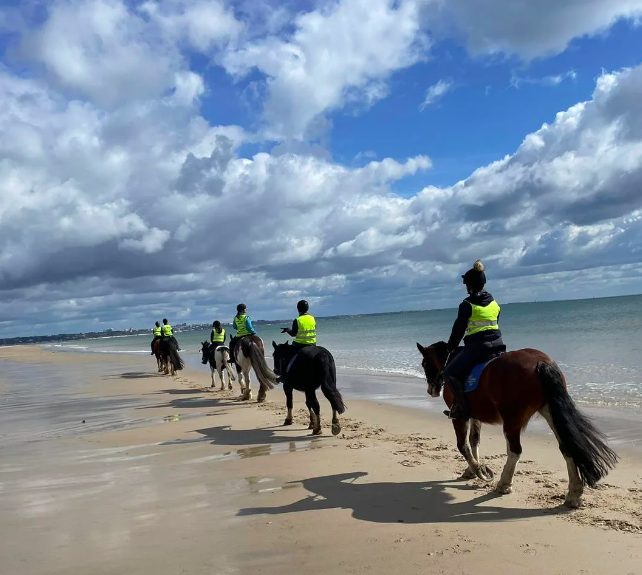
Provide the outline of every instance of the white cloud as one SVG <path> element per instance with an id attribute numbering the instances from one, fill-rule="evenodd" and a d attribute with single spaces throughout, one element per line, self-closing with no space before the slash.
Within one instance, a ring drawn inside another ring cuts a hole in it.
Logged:
<path id="1" fill-rule="evenodd" d="M 419 110 L 422 111 L 427 107 L 433 105 L 453 87 L 453 84 L 451 80 L 446 80 L 440 79 L 438 82 L 430 86 L 427 90 L 423 102 L 419 105 Z"/>
<path id="2" fill-rule="evenodd" d="M 562 3 L 555 0 L 540 0 L 536 2 L 529 0 L 450 0 L 436 5 L 440 8 L 436 11 L 430 11 L 430 18 L 440 17 L 442 26 L 441 34 L 447 34 L 453 31 L 463 37 L 473 54 L 516 54 L 527 59 L 535 58 L 562 52 L 574 38 L 602 33 L 620 19 L 635 21 L 642 16 L 642 0 L 566 0 Z"/>
<path id="3" fill-rule="evenodd" d="M 292 33 L 286 38 L 272 36 L 256 40 L 224 55 L 223 64 L 230 73 L 242 77 L 256 68 L 267 77 L 268 96 L 264 108 L 268 136 L 275 138 L 303 138 L 319 115 L 342 106 L 348 101 L 374 102 L 386 93 L 383 82 L 395 71 L 413 64 L 424 57 L 428 39 L 420 30 L 420 3 L 413 0 L 405 0 L 394 3 L 387 0 L 352 0 L 328 5 L 315 11 L 300 14 L 295 20 Z"/>
<path id="4" fill-rule="evenodd" d="M 575 70 L 570 70 L 560 74 L 537 77 L 525 76 L 521 76 L 515 73 L 511 76 L 510 85 L 518 90 L 522 85 L 526 84 L 548 86 L 557 86 L 568 80 L 574 81 L 577 77 Z"/>

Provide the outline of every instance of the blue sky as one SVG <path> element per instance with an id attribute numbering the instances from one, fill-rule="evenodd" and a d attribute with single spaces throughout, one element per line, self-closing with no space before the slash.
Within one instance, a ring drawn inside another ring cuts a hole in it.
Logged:
<path id="1" fill-rule="evenodd" d="M 160 317 L 195 323 L 227 318 L 242 299 L 259 319 L 293 315 L 297 299 L 307 298 L 318 315 L 455 307 L 464 293 L 457 279 L 478 257 L 487 262 L 489 289 L 503 302 L 607 296 L 642 292 L 642 0 L 479 1 L 375 0 L 325 1 L 225 0 L 34 0 L 0 3 L 0 190 L 0 336 L 146 326 Z"/>

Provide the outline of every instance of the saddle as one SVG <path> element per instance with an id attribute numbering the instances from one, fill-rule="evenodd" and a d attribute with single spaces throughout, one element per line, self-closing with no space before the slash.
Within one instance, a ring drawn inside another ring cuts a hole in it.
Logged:
<path id="1" fill-rule="evenodd" d="M 481 375 L 489 363 L 501 356 L 503 352 L 500 352 L 492 357 L 488 360 L 484 362 L 475 365 L 471 370 L 469 374 L 464 382 L 464 392 L 467 393 L 471 392 L 477 389 Z"/>

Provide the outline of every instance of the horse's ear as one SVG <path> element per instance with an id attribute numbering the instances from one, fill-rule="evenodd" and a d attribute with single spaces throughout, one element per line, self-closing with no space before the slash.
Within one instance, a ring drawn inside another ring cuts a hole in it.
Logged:
<path id="1" fill-rule="evenodd" d="M 273 339 L 272 343 L 273 347 L 276 351 L 277 348 L 277 345 Z"/>
<path id="2" fill-rule="evenodd" d="M 422 345 L 417 342 L 416 344 L 419 351 L 423 354 L 425 349 Z"/>

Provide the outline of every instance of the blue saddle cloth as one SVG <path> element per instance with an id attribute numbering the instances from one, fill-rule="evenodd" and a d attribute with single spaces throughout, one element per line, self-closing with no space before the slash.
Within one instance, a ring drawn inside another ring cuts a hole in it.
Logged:
<path id="1" fill-rule="evenodd" d="M 471 371 L 464 384 L 464 391 L 467 393 L 476 390 L 479 384 L 479 380 L 482 373 L 487 365 L 495 358 L 491 358 L 491 359 L 485 362 L 477 364 L 473 367 Z"/>

